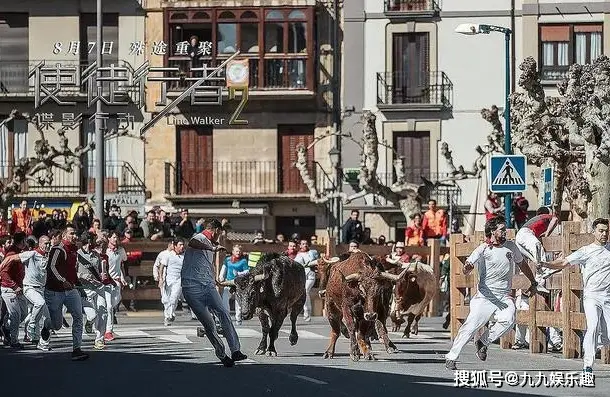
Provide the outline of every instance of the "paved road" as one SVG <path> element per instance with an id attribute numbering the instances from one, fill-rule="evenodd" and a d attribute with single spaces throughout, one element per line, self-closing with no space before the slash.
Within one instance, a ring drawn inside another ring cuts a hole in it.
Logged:
<path id="1" fill-rule="evenodd" d="M 451 396 L 510 396 L 520 394 L 555 396 L 607 396 L 610 383 L 610 366 L 596 364 L 596 388 L 578 387 L 578 375 L 574 387 L 539 387 L 503 386 L 499 388 L 488 380 L 488 388 L 455 388 L 454 372 L 445 369 L 443 356 L 450 347 L 449 334 L 440 327 L 441 318 L 424 319 L 420 327 L 420 335 L 408 340 L 400 339 L 400 333 L 393 333 L 391 337 L 401 352 L 389 356 L 376 341 L 373 345 L 378 361 L 351 362 L 348 355 L 348 340 L 339 339 L 335 360 L 324 360 L 321 356 L 327 345 L 328 326 L 321 317 L 309 323 L 299 322 L 300 342 L 292 348 L 289 344 L 286 324 L 276 345 L 279 356 L 275 358 L 252 355 L 259 342 L 260 330 L 257 321 L 248 321 L 238 328 L 244 352 L 250 357 L 233 368 L 224 368 L 217 362 L 207 338 L 196 337 L 197 322 L 181 315 L 172 327 L 163 327 L 161 317 L 144 317 L 138 313 L 129 316 L 121 315 L 116 330 L 117 339 L 109 343 L 105 351 L 91 351 L 93 341 L 90 335 L 85 336 L 85 349 L 92 354 L 87 362 L 70 362 L 70 329 L 60 330 L 53 340 L 53 352 L 43 352 L 30 348 L 17 352 L 0 347 L 0 369 L 3 395 L 16 395 L 39 391 L 50 397 L 80 392 L 90 397 L 127 396 L 189 396 L 219 393 L 223 396 L 256 397 L 369 396 L 386 395 L 421 395 L 411 393 L 446 393 Z M 501 350 L 496 346 L 490 348 L 488 360 L 484 365 L 476 358 L 472 344 L 463 351 L 459 368 L 470 371 L 483 370 L 529 372 L 536 384 L 538 371 L 543 371 L 548 382 L 551 371 L 581 371 L 581 360 L 564 360 L 560 355 L 533 355 L 529 353 Z"/>

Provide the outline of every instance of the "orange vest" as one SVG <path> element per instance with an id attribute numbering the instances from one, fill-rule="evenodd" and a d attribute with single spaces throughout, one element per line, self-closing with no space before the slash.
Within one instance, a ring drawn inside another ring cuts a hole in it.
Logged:
<path id="1" fill-rule="evenodd" d="M 421 227 L 417 227 L 414 225 L 410 225 L 406 230 L 406 242 L 405 242 L 407 246 L 420 246 L 423 240 L 423 228 Z"/>
<path id="2" fill-rule="evenodd" d="M 445 213 L 443 209 L 438 209 L 435 213 L 430 210 L 426 211 L 424 215 L 427 221 L 427 229 L 425 230 L 426 236 L 430 237 L 431 236 L 442 235 L 444 233 L 442 225 Z"/>
<path id="3" fill-rule="evenodd" d="M 32 216 L 29 210 L 24 211 L 18 210 L 13 210 L 12 215 L 12 225 L 13 233 L 20 232 L 25 232 L 26 234 L 30 233 L 30 228 L 31 224 Z"/>

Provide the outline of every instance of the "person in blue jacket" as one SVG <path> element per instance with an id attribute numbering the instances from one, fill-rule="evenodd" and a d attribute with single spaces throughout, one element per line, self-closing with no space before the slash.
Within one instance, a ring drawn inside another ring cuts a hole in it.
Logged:
<path id="1" fill-rule="evenodd" d="M 243 254 L 241 245 L 234 245 L 232 249 L 232 254 L 226 257 L 221 268 L 219 276 L 219 281 L 229 281 L 234 280 L 236 276 L 248 273 L 249 271 L 248 260 L 247 256 Z M 230 298 L 230 287 L 224 287 L 222 294 L 223 303 L 229 312 L 230 310 L 229 302 Z M 235 301 L 235 317 L 237 325 L 241 325 L 242 321 L 241 313 L 241 309 L 236 299 Z"/>

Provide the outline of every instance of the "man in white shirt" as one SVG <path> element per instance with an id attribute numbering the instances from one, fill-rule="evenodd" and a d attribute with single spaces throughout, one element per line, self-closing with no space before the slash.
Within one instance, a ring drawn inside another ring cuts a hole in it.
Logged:
<path id="1" fill-rule="evenodd" d="M 226 249 L 216 243 L 222 232 L 222 224 L 216 219 L 209 219 L 204 222 L 204 229 L 202 233 L 198 233 L 190 239 L 185 254 L 181 274 L 181 284 L 184 298 L 203 326 L 206 334 L 214 347 L 216 355 L 225 367 L 232 367 L 235 361 L 240 361 L 248 358 L 240 350 L 240 344 L 239 339 L 231 320 L 230 315 L 224 306 L 216 286 L 214 253 Z M 217 332 L 215 322 L 209 310 L 217 314 L 232 354 L 231 358 L 227 356 L 224 345 Z"/>
<path id="2" fill-rule="evenodd" d="M 120 238 L 120 234 L 116 231 L 112 231 L 108 238 L 108 246 L 106 253 L 108 260 L 108 267 L 107 272 L 109 277 L 114 280 L 114 284 L 107 285 L 105 288 L 105 295 L 107 311 L 106 331 L 104 335 L 104 340 L 108 342 L 115 339 L 113 329 L 115 318 L 115 311 L 121 301 L 121 289 L 127 285 L 124 275 L 123 265 L 127 260 L 127 255 L 123 247 L 119 246 Z"/>
<path id="3" fill-rule="evenodd" d="M 597 348 L 597 334 L 600 333 L 601 345 L 610 345 L 610 334 L 608 328 L 610 324 L 610 247 L 608 243 L 609 223 L 608 219 L 600 218 L 594 220 L 592 225 L 595 242 L 583 247 L 564 258 L 547 263 L 542 263 L 542 266 L 552 269 L 562 269 L 571 265 L 581 267 L 583 282 L 583 306 L 586 318 L 587 327 L 583 342 L 583 367 L 585 373 L 591 373 Z"/>
<path id="4" fill-rule="evenodd" d="M 158 282 L 161 275 L 160 273 L 159 275 L 159 269 L 161 262 L 165 262 L 167 261 L 167 257 L 174 251 L 174 242 L 173 240 L 169 242 L 168 243 L 167 249 L 164 250 L 159 253 L 153 265 L 153 276 L 154 280 Z"/>
<path id="5" fill-rule="evenodd" d="M 167 256 L 163 258 L 160 264 L 159 271 L 160 276 L 159 281 L 159 286 L 162 291 L 162 302 L 164 306 L 164 325 L 170 326 L 175 319 L 175 312 L 178 301 L 181 295 L 181 273 L 184 257 L 184 242 L 181 238 L 173 242 L 174 248 Z"/>
<path id="6" fill-rule="evenodd" d="M 319 253 L 315 250 L 310 249 L 308 240 L 303 238 L 300 242 L 300 250 L 297 254 L 294 260 L 302 265 L 304 268 L 306 279 L 305 287 L 306 291 L 306 300 L 304 306 L 304 321 L 308 322 L 312 321 L 310 316 L 312 308 L 310 293 L 316 279 L 316 273 L 311 267 L 312 262 L 319 259 Z"/>
<path id="7" fill-rule="evenodd" d="M 463 269 L 463 274 L 469 274 L 476 266 L 479 276 L 478 292 L 470 301 L 470 311 L 465 321 L 460 328 L 450 351 L 446 356 L 446 368 L 456 370 L 456 361 L 462 349 L 481 327 L 485 325 L 495 313 L 497 322 L 476 341 L 477 357 L 484 362 L 487 357 L 487 346 L 509 331 L 515 322 L 515 305 L 511 294 L 515 263 L 517 264 L 532 284 L 529 290 L 535 292 L 537 284 L 534 279 L 534 275 L 514 242 L 506 240 L 506 230 L 504 217 L 496 217 L 487 221 L 485 225 L 485 234 L 488 240 L 475 249 L 473 253 L 469 256 Z"/>

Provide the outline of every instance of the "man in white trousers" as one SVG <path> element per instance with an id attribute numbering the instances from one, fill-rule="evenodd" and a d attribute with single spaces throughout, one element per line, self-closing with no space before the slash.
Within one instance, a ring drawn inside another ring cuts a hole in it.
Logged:
<path id="1" fill-rule="evenodd" d="M 52 328 L 49 311 L 44 298 L 44 292 L 47 276 L 47 271 L 48 251 L 50 250 L 51 242 L 48 236 L 44 235 L 38 240 L 37 247 L 33 250 L 27 251 L 14 255 L 6 257 L 3 264 L 10 262 L 21 262 L 25 268 L 25 273 L 23 294 L 31 307 L 31 311 L 24 321 L 24 327 L 25 333 L 24 342 L 28 341 L 37 346 L 38 349 L 45 351 L 50 350 L 50 331 Z M 40 329 L 40 323 L 44 323 L 44 327 Z"/>
<path id="2" fill-rule="evenodd" d="M 106 325 L 106 331 L 104 337 L 105 343 L 115 339 L 113 330 L 115 315 L 115 310 L 119 305 L 121 301 L 121 289 L 127 285 L 124 275 L 124 262 L 127 261 L 127 255 L 123 247 L 120 246 L 120 235 L 118 231 L 113 231 L 109 234 L 108 241 L 108 246 L 106 253 L 108 260 L 108 267 L 107 272 L 109 277 L 114 280 L 114 284 L 105 285 L 105 296 L 108 315 Z"/>
<path id="3" fill-rule="evenodd" d="M 599 218 L 592 221 L 593 233 L 595 241 L 591 244 L 583 247 L 564 258 L 547 263 L 542 263 L 542 266 L 552 269 L 562 269 L 572 265 L 581 267 L 583 282 L 583 305 L 587 323 L 587 327 L 583 342 L 583 372 L 591 373 L 596 353 L 599 333 L 601 337 L 599 342 L 603 345 L 610 345 L 610 336 L 608 328 L 610 321 L 610 247 L 608 243 L 609 223 L 608 219 Z"/>
<path id="4" fill-rule="evenodd" d="M 306 300 L 304 306 L 304 321 L 309 322 L 311 321 L 311 314 L 312 308 L 310 292 L 315 283 L 316 277 L 315 271 L 311 268 L 311 264 L 320 257 L 318 251 L 310 249 L 309 242 L 306 238 L 300 241 L 300 250 L 297 254 L 294 260 L 299 263 L 304 267 L 306 278 L 305 288 L 306 296 Z"/>
<path id="5" fill-rule="evenodd" d="M 174 250 L 160 263 L 159 272 L 160 276 L 159 281 L 159 286 L 162 292 L 162 302 L 164 306 L 164 325 L 170 326 L 175 319 L 175 312 L 181 293 L 181 272 L 183 264 L 185 244 L 182 238 L 174 241 Z"/>
<path id="6" fill-rule="evenodd" d="M 159 269 L 161 262 L 166 263 L 168 257 L 174 250 L 174 242 L 173 240 L 168 243 L 167 248 L 159 253 L 153 265 L 153 277 L 156 282 L 159 282 L 160 276 L 163 276 L 159 273 Z M 164 290 L 160 287 L 162 294 Z"/>
<path id="7" fill-rule="evenodd" d="M 536 291 L 536 284 L 533 273 L 524 260 L 519 250 L 514 242 L 506 240 L 506 230 L 504 217 L 496 217 L 486 221 L 485 228 L 486 242 L 482 244 L 469 256 L 463 269 L 463 274 L 469 274 L 476 266 L 479 276 L 478 292 L 470 301 L 470 311 L 464 323 L 460 328 L 450 351 L 446 356 L 446 369 L 457 370 L 456 361 L 462 349 L 473 337 L 477 331 L 487 323 L 494 314 L 497 320 L 490 330 L 486 330 L 476 343 L 476 355 L 480 360 L 485 361 L 487 357 L 487 346 L 511 329 L 515 321 L 515 305 L 511 294 L 515 263 L 517 264 L 532 284 L 529 291 Z"/>

